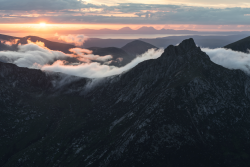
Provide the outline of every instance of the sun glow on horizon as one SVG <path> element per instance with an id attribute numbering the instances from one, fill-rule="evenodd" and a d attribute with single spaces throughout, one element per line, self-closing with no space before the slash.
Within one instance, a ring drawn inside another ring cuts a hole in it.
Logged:
<path id="1" fill-rule="evenodd" d="M 42 22 L 38 24 L 42 27 L 45 27 L 46 25 L 46 23 Z"/>
<path id="2" fill-rule="evenodd" d="M 206 31 L 250 31 L 250 25 L 206 25 L 184 24 L 165 24 L 167 25 L 161 24 L 158 25 L 156 24 L 143 25 L 139 24 L 70 24 L 72 23 L 66 24 L 57 24 L 42 22 L 38 22 L 38 23 L 29 24 L 31 23 L 16 24 L 0 24 L 0 34 L 3 33 L 20 33 L 44 33 L 48 33 L 53 34 L 57 33 L 64 34 L 72 34 L 76 30 L 92 29 L 99 30 L 105 28 L 109 29 L 118 30 L 125 27 L 128 27 L 134 30 L 136 30 L 144 26 L 149 27 L 153 27 L 158 30 L 162 29 L 163 28 L 167 29 L 180 30 Z"/>

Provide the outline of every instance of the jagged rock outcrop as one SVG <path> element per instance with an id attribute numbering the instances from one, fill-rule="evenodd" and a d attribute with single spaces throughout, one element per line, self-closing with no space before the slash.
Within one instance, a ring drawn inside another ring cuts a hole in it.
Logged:
<path id="1" fill-rule="evenodd" d="M 10 166 L 181 166 L 249 166 L 250 146 L 249 139 L 250 113 L 249 92 L 250 77 L 240 70 L 230 70 L 215 64 L 211 62 L 208 56 L 197 47 L 192 39 L 183 41 L 179 46 L 169 46 L 159 59 L 148 60 L 139 64 L 134 68 L 123 74 L 106 79 L 106 81 L 87 92 L 81 91 L 79 83 L 73 88 L 80 91 L 72 93 L 52 95 L 48 92 L 41 95 L 39 90 L 33 98 L 27 98 L 23 95 L 15 96 L 10 85 L 0 84 L 8 89 L 8 94 L 1 89 L 0 96 L 0 105 L 4 106 L 0 113 L 4 117 L 0 117 L 1 129 L 0 148 L 1 165 L 5 167 Z"/>

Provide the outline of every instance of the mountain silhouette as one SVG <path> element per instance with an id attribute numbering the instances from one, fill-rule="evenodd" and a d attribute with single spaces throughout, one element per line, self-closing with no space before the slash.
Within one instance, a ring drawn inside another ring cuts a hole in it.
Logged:
<path id="1" fill-rule="evenodd" d="M 250 45 L 250 37 L 246 37 L 246 38 L 240 40 L 233 43 L 229 44 L 223 47 L 229 49 L 236 51 L 245 52 L 245 53 L 249 53 Z"/>
<path id="2" fill-rule="evenodd" d="M 153 45 L 140 40 L 135 40 L 131 42 L 122 47 L 123 50 L 130 54 L 134 56 L 140 55 L 146 52 L 150 49 L 154 49 L 152 48 L 158 49 L 157 47 L 153 46 Z"/>

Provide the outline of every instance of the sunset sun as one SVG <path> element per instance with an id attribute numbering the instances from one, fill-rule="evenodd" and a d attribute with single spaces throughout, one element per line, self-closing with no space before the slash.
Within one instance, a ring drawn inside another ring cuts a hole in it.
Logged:
<path id="1" fill-rule="evenodd" d="M 38 24 L 42 27 L 45 27 L 46 25 L 46 23 L 42 22 Z"/>

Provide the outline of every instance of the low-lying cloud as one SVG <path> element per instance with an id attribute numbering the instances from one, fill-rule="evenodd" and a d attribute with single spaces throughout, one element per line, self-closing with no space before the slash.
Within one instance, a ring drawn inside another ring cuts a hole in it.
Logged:
<path id="1" fill-rule="evenodd" d="M 151 49 L 142 55 L 137 57 L 125 66 L 121 67 L 109 66 L 109 61 L 112 57 L 111 55 L 101 56 L 92 54 L 90 50 L 78 48 L 73 48 L 69 50 L 73 53 L 71 54 L 66 54 L 60 51 L 54 51 L 44 47 L 43 43 L 39 42 L 34 43 L 30 42 L 27 45 L 18 45 L 18 51 L 0 51 L 0 61 L 5 62 L 11 63 L 15 64 L 20 67 L 25 67 L 39 69 L 46 71 L 60 72 L 63 73 L 76 76 L 90 78 L 100 78 L 120 74 L 134 67 L 139 63 L 149 59 L 155 59 L 161 56 L 164 50 L 160 49 L 159 50 Z M 75 58 L 80 61 L 76 63 L 70 63 L 64 60 L 67 58 Z"/>
<path id="2" fill-rule="evenodd" d="M 129 70 L 134 67 L 141 62 L 142 62 L 149 59 L 155 59 L 161 56 L 161 54 L 165 51 L 162 49 L 157 50 L 153 49 L 150 49 L 145 53 L 140 56 L 137 57 L 128 64 L 122 67 L 117 67 L 105 65 L 101 65 L 101 64 L 96 62 L 88 63 L 83 63 L 76 66 L 72 65 L 65 65 L 65 62 L 59 60 L 54 63 L 55 64 L 49 65 L 44 65 L 41 69 L 43 70 L 59 72 L 65 73 L 71 75 L 90 78 L 99 78 L 106 77 L 114 75 L 117 75 Z"/>
<path id="3" fill-rule="evenodd" d="M 5 62 L 11 63 L 15 64 L 20 67 L 24 67 L 40 69 L 46 71 L 59 72 L 64 73 L 70 75 L 89 78 L 100 78 L 112 76 L 121 74 L 131 69 L 141 62 L 150 59 L 155 59 L 161 56 L 164 51 L 163 49 L 151 49 L 142 55 L 137 57 L 125 66 L 121 67 L 110 66 L 109 62 L 112 57 L 111 55 L 102 56 L 94 55 L 90 50 L 79 48 L 74 48 L 70 49 L 71 54 L 66 54 L 60 51 L 54 51 L 44 47 L 43 43 L 33 43 L 29 42 L 27 45 L 18 45 L 18 51 L 0 51 L 0 61 Z M 239 69 L 246 72 L 246 73 L 250 74 L 250 54 L 229 50 L 231 49 L 218 48 L 216 49 L 202 48 L 202 51 L 206 52 L 207 54 L 213 62 L 222 66 L 229 69 Z M 68 58 L 75 58 L 79 62 L 70 63 L 65 60 Z"/>
<path id="4" fill-rule="evenodd" d="M 44 43 L 38 41 L 34 43 L 29 40 L 27 40 L 28 44 L 24 45 L 20 45 L 20 44 L 17 46 L 18 50 L 16 51 L 0 51 L 0 61 L 2 62 L 11 63 L 15 64 L 20 67 L 26 67 L 31 68 L 40 69 L 45 65 L 53 64 L 54 62 L 58 60 L 62 61 L 66 64 L 79 65 L 77 64 L 86 63 L 91 63 L 92 61 L 103 62 L 109 61 L 112 57 L 111 55 L 101 56 L 92 54 L 92 51 L 86 49 L 76 48 L 72 48 L 68 51 L 73 52 L 70 54 L 66 54 L 60 51 L 54 51 L 49 49 L 45 47 Z M 64 60 L 70 59 L 68 58 L 73 58 L 78 62 L 72 63 L 73 62 L 70 63 Z"/>
<path id="5" fill-rule="evenodd" d="M 213 62 L 226 68 L 231 69 L 238 69 L 250 74 L 250 54 L 231 50 L 229 49 L 222 48 L 212 49 L 206 48 L 202 48 L 202 51 L 206 52 L 207 54 Z"/>
<path id="6" fill-rule="evenodd" d="M 69 50 L 70 52 L 74 53 L 74 56 L 80 61 L 90 63 L 92 61 L 106 62 L 107 61 L 111 59 L 113 58 L 111 57 L 113 56 L 109 55 L 104 56 L 94 55 L 91 53 L 93 52 L 87 49 L 77 48 L 73 48 Z"/>
<path id="7" fill-rule="evenodd" d="M 42 47 L 34 43 L 30 43 L 26 45 L 20 45 L 18 46 L 18 50 L 17 52 L 13 51 L 1 51 L 0 54 L 0 61 L 5 62 L 16 64 L 17 66 L 22 67 L 35 68 L 39 68 L 44 65 L 49 63 L 53 63 L 56 59 L 64 59 L 67 57 L 71 57 L 59 51 L 52 51 L 48 49 Z"/>
<path id="8" fill-rule="evenodd" d="M 57 33 L 56 36 L 58 36 L 58 40 L 65 41 L 63 42 L 74 44 L 76 46 L 82 46 L 84 42 L 88 39 L 88 37 L 82 34 L 74 35 L 73 35 L 70 34 L 66 36 L 62 35 L 60 37 Z"/>

